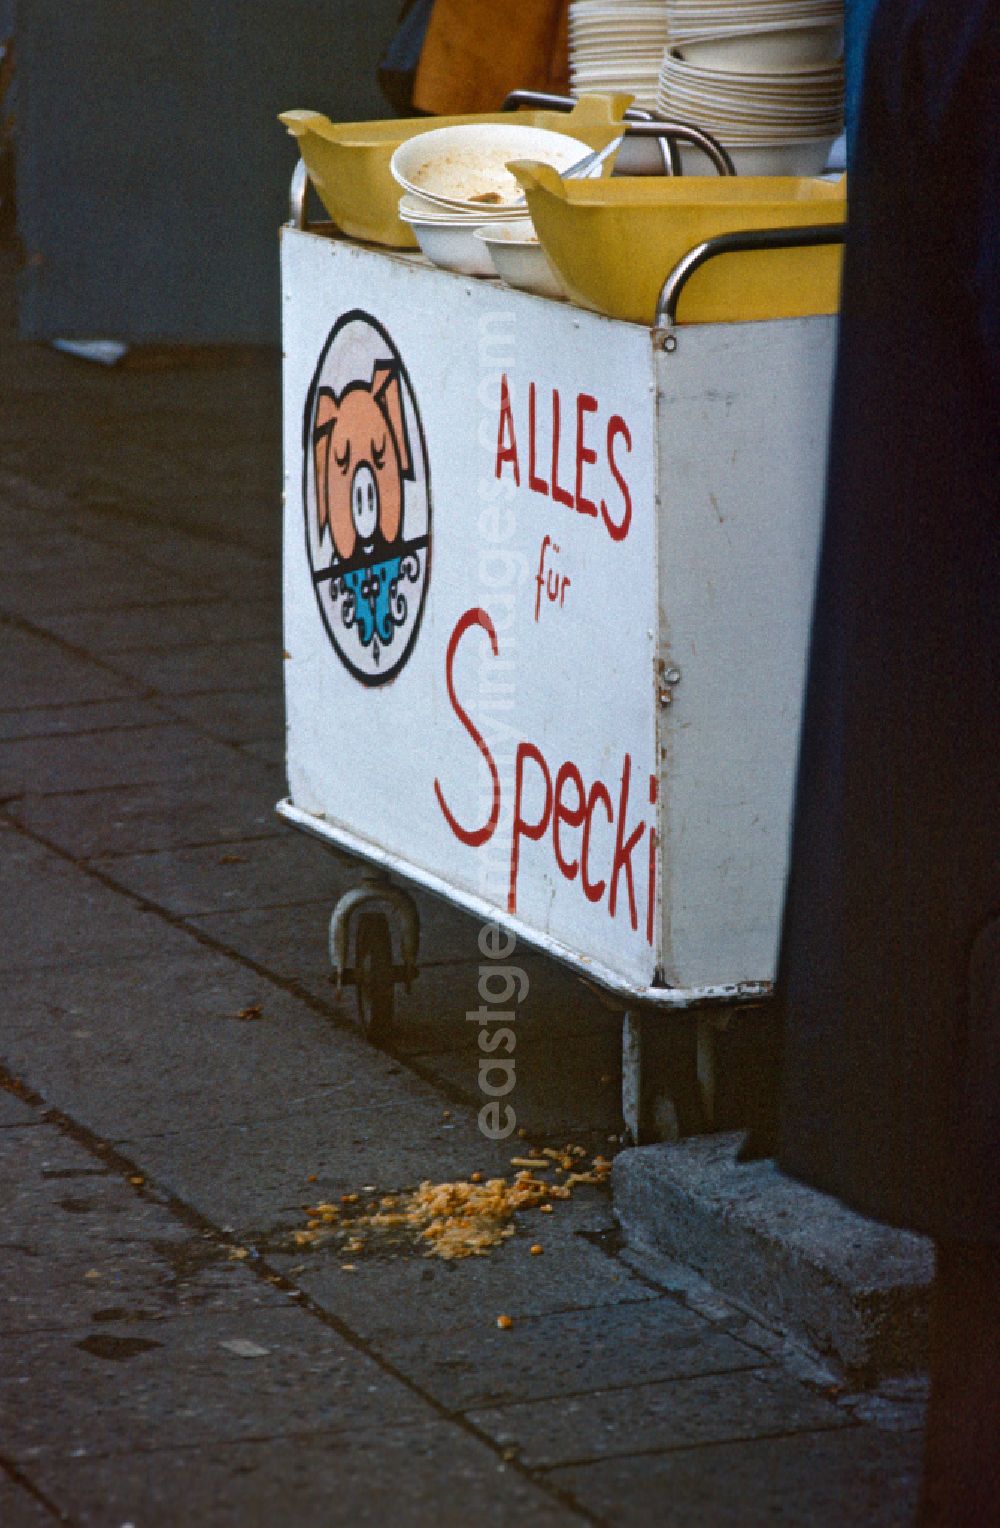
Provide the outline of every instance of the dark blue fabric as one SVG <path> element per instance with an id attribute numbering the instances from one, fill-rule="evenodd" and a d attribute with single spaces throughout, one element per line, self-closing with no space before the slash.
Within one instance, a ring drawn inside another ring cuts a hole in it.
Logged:
<path id="1" fill-rule="evenodd" d="M 856 144 L 858 115 L 860 103 L 865 54 L 871 21 L 877 0 L 844 0 L 845 118 L 849 167 L 853 166 Z"/>
<path id="2" fill-rule="evenodd" d="M 379 62 L 377 73 L 379 85 L 386 98 L 395 109 L 408 114 L 412 109 L 412 97 L 415 77 L 431 16 L 434 0 L 406 0 L 401 9 L 398 27 Z"/>
<path id="3" fill-rule="evenodd" d="M 1000 1242 L 1000 536 L 1000 11 L 995 0 L 880 0 L 870 35 L 846 257 L 825 526 L 817 590 L 779 985 L 785 1016 L 785 1076 L 780 1163 L 787 1170 L 878 1218 L 943 1236 Z"/>

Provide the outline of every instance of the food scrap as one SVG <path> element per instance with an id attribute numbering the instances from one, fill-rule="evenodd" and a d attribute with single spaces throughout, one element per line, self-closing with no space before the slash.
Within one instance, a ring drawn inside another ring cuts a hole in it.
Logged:
<path id="1" fill-rule="evenodd" d="M 512 1318 L 506 1314 L 499 1314 L 496 1319 L 496 1324 L 499 1329 L 504 1330 L 508 1330 L 512 1328 L 513 1324 Z"/>
<path id="2" fill-rule="evenodd" d="M 425 1255 L 449 1261 L 487 1254 L 515 1234 L 515 1216 L 530 1210 L 553 1214 L 553 1200 L 569 1200 L 578 1184 L 600 1185 L 606 1183 L 612 1164 L 600 1154 L 593 1157 L 587 1169 L 583 1147 L 568 1146 L 560 1151 L 549 1150 L 511 1159 L 515 1177 L 486 1178 L 477 1170 L 466 1180 L 436 1183 L 426 1179 L 415 1190 L 385 1194 L 362 1205 L 358 1193 L 341 1194 L 339 1205 L 325 1201 L 304 1206 L 306 1227 L 291 1233 L 295 1248 L 318 1247 L 336 1238 L 339 1250 L 353 1256 L 365 1251 L 370 1233 L 400 1233 L 422 1245 Z M 554 1183 L 540 1175 L 551 1169 L 563 1179 Z M 541 1255 L 543 1246 L 536 1242 L 530 1246 L 531 1255 Z M 364 1192 L 377 1192 L 367 1184 Z"/>

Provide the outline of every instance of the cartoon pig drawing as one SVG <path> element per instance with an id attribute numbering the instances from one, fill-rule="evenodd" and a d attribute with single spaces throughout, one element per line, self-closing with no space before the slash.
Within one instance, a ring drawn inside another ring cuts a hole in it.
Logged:
<path id="1" fill-rule="evenodd" d="M 412 459 L 405 421 L 399 373 L 395 363 L 376 360 L 370 382 L 351 381 L 338 396 L 328 386 L 318 390 L 313 439 L 318 525 L 321 541 L 328 528 L 338 557 L 343 564 L 388 556 L 401 531 L 405 481 L 413 477 Z"/>
<path id="2" fill-rule="evenodd" d="M 406 616 L 407 600 L 398 592 L 401 576 L 412 578 L 414 569 L 406 565 L 402 531 L 406 482 L 414 477 L 412 455 L 406 426 L 399 369 L 392 361 L 375 360 L 370 381 L 351 380 L 338 395 L 328 386 L 318 391 L 312 438 L 319 538 L 321 545 L 328 530 L 333 542 L 331 598 L 342 603 L 344 625 L 355 630 L 362 645 L 379 665 L 382 651 L 393 643 L 394 630 Z"/>
<path id="3" fill-rule="evenodd" d="M 406 665 L 421 626 L 430 576 L 432 508 L 429 461 L 418 399 L 405 364 L 388 330 L 372 315 L 353 307 L 337 319 L 320 351 L 302 416 L 303 502 L 309 570 L 321 620 L 335 652 L 353 679 L 370 688 L 393 681 Z"/>

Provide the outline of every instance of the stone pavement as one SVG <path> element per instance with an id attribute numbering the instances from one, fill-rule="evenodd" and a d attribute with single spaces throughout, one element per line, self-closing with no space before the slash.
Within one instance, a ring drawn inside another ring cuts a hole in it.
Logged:
<path id="1" fill-rule="evenodd" d="M 3 998 L 0 1023 L 0 1523 L 126 1525 L 414 1524 L 887 1525 L 911 1521 L 919 1450 L 920 1389 L 845 1395 L 832 1375 L 677 1266 L 640 1257 L 619 1246 L 605 1189 L 586 1186 L 543 1221 L 535 1211 L 493 1255 L 450 1265 L 387 1239 L 349 1257 L 342 1239 L 312 1250 L 293 1245 L 310 1201 L 510 1168 L 511 1148 L 479 1134 L 476 1032 L 462 1017 L 476 1003 L 477 927 L 445 905 L 425 903 L 425 964 L 388 1049 L 368 1046 L 327 979 L 326 918 L 353 867 L 278 823 L 272 805 L 283 792 L 279 572 L 278 359 L 270 354 L 147 351 L 109 372 L 12 340 L 8 270 L 0 362 L 0 964 Z M 523 955 L 531 989 L 518 1017 L 516 1106 L 532 1147 L 576 1143 L 611 1154 L 618 1129 L 618 1022 L 596 999 L 540 956 Z"/>

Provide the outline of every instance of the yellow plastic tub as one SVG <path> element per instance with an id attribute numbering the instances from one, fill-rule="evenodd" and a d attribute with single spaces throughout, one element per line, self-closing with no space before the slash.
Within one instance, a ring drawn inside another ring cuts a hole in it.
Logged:
<path id="1" fill-rule="evenodd" d="M 520 162 L 511 166 L 526 192 L 528 206 L 539 240 L 572 300 L 601 314 L 651 325 L 662 283 L 677 261 L 692 248 L 713 235 L 741 230 L 842 222 L 846 215 L 846 176 L 838 182 L 788 177 L 625 177 L 613 179 L 564 181 L 546 165 Z M 796 317 L 837 311 L 842 253 L 838 245 L 811 248 L 727 254 L 709 261 L 690 278 L 679 303 L 678 322 L 713 322 Z"/>
<path id="2" fill-rule="evenodd" d="M 603 148 L 616 135 L 633 96 L 617 93 L 581 96 L 572 111 L 526 110 L 513 113 L 459 117 L 432 117 L 335 124 L 319 113 L 298 110 L 281 113 L 279 119 L 295 138 L 313 184 L 333 222 L 347 236 L 396 248 L 416 248 L 413 231 L 396 216 L 401 190 L 390 174 L 389 164 L 397 145 L 414 136 L 444 126 L 496 121 L 508 124 L 514 122 L 564 132 L 589 144 L 593 148 Z"/>

